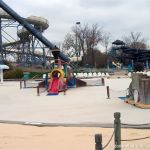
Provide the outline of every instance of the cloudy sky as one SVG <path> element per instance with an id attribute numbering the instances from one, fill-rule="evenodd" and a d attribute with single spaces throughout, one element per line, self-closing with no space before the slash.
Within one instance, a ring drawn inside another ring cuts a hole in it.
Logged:
<path id="1" fill-rule="evenodd" d="M 131 31 L 136 32 L 141 32 L 148 41 L 150 38 L 150 0 L 4 0 L 7 4 L 17 12 L 23 17 L 27 17 L 31 15 L 42 16 L 49 20 L 50 26 L 48 30 L 44 34 L 50 41 L 55 42 L 62 42 L 66 34 L 71 31 L 71 27 L 75 25 L 75 23 L 79 21 L 82 25 L 87 23 L 92 25 L 96 23 L 100 26 L 106 31 L 112 33 L 112 41 L 118 39 L 122 38 L 123 35 L 128 35 Z"/>

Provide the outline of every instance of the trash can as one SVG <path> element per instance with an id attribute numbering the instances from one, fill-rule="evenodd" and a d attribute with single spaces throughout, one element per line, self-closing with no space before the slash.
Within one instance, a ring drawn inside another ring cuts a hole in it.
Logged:
<path id="1" fill-rule="evenodd" d="M 27 72 L 23 72 L 23 78 L 24 80 L 28 80 L 29 78 L 29 74 L 31 73 Z"/>

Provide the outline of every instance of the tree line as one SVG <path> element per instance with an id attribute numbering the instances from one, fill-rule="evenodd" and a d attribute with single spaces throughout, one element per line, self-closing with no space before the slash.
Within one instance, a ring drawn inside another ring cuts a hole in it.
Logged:
<path id="1" fill-rule="evenodd" d="M 72 54 L 72 56 L 80 57 L 78 56 L 82 55 L 82 60 L 81 64 L 82 66 L 86 66 L 86 65 L 98 68 L 101 68 L 106 67 L 108 55 L 109 51 L 111 51 L 111 45 L 112 41 L 111 36 L 112 38 L 111 33 L 103 31 L 105 30 L 97 24 L 90 25 L 88 24 L 83 25 L 79 24 L 78 26 L 77 24 L 71 28 L 71 32 L 66 35 L 62 47 L 64 52 L 65 50 L 66 54 L 68 50 L 72 48 L 73 51 L 74 49 L 74 53 L 70 53 Z M 122 40 L 125 42 L 126 46 L 133 48 L 140 48 L 147 49 L 148 47 L 146 39 L 143 37 L 142 33 L 138 32 L 131 32 L 130 34 L 122 37 Z M 104 53 L 100 51 L 99 46 L 103 46 L 105 49 Z M 71 54 L 70 56 L 68 52 L 69 57 L 71 57 Z"/>

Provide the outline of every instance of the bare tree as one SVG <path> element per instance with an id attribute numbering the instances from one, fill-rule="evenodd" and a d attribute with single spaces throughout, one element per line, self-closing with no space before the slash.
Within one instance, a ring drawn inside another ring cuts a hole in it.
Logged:
<path id="1" fill-rule="evenodd" d="M 101 28 L 96 24 L 92 24 L 94 25 L 90 26 L 87 24 L 86 24 L 82 26 L 74 26 L 72 29 L 73 35 L 70 35 L 68 34 L 65 39 L 63 46 L 64 47 L 68 48 L 72 46 L 73 47 L 79 52 L 81 51 L 83 52 L 83 56 L 84 60 L 83 61 L 84 63 L 88 63 L 86 57 L 89 54 L 92 59 L 93 64 L 95 67 L 95 59 L 94 50 L 98 44 L 102 41 L 102 28 Z"/>
<path id="2" fill-rule="evenodd" d="M 123 37 L 124 41 L 125 41 L 126 45 L 132 48 L 142 49 L 146 49 L 147 48 L 146 39 L 143 37 L 141 32 L 135 32 L 137 33 L 131 32 L 130 35 L 126 36 Z"/>
<path id="3" fill-rule="evenodd" d="M 102 33 L 102 28 L 98 28 L 100 27 L 96 24 L 93 24 L 92 27 L 87 30 L 86 34 L 86 38 L 87 52 L 91 51 L 92 53 L 92 63 L 95 67 L 96 66 L 95 61 L 95 57 L 94 50 L 98 44 L 102 41 L 102 36 L 103 38 Z"/>
<path id="4" fill-rule="evenodd" d="M 76 46 L 77 50 L 84 52 L 83 53 L 84 56 L 86 53 L 86 47 L 85 43 L 86 37 L 86 33 L 88 29 L 88 25 L 84 25 L 82 28 L 81 24 L 79 27 L 76 26 L 72 28 L 72 30 L 77 38 L 77 44 L 76 42 L 77 45 Z"/>
<path id="5" fill-rule="evenodd" d="M 92 65 L 96 66 L 95 65 L 95 59 L 94 50 L 98 44 L 102 41 L 102 28 L 100 28 L 97 24 L 93 24 L 91 27 L 87 24 L 82 27 L 80 25 L 80 28 L 74 28 L 73 32 L 74 31 L 75 31 L 79 40 L 79 45 L 82 51 L 83 51 L 83 55 L 85 56 L 84 58 L 86 61 L 87 64 L 86 55 L 90 54 L 89 55 L 91 56 L 92 60 Z"/>
<path id="6" fill-rule="evenodd" d="M 101 44 L 105 47 L 105 50 L 107 62 L 107 69 L 109 69 L 109 62 L 108 49 L 108 45 L 110 44 L 111 40 L 111 34 L 109 32 L 105 32 L 103 36 Z"/>
<path id="7" fill-rule="evenodd" d="M 105 47 L 105 51 L 107 55 L 107 53 L 109 44 L 110 44 L 111 40 L 111 34 L 109 32 L 105 32 L 103 35 L 101 44 L 103 44 L 101 45 Z"/>
<path id="8" fill-rule="evenodd" d="M 74 35 L 68 33 L 65 37 L 65 39 L 63 43 L 63 48 L 67 50 L 72 47 L 75 48 L 75 39 Z"/>

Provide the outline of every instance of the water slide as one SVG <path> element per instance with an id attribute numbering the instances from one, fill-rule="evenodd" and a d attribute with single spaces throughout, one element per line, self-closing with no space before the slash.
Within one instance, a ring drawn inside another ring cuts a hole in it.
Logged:
<path id="1" fill-rule="evenodd" d="M 33 24 L 36 28 L 40 28 L 41 31 L 42 29 L 42 31 L 47 29 L 49 27 L 49 23 L 48 20 L 42 17 L 34 16 L 30 16 L 26 18 L 24 18 L 24 19 L 31 24 Z M 12 18 L 12 16 L 11 16 L 6 12 L 2 9 L 0 7 L 0 18 L 7 19 L 15 20 Z M 20 29 L 19 34 L 21 31 Z M 26 31 L 27 33 L 27 30 Z"/>
<path id="2" fill-rule="evenodd" d="M 121 64 L 118 62 L 119 63 L 112 62 L 112 64 L 116 67 L 120 69 L 121 68 Z"/>
<path id="3" fill-rule="evenodd" d="M 70 59 L 60 51 L 58 47 L 45 38 L 40 31 L 35 28 L 28 22 L 29 20 L 23 18 L 12 9 L 4 2 L 1 0 L 0 1 L 0 7 L 6 12 L 15 20 L 19 22 L 23 27 L 33 35 L 40 41 L 44 44 L 50 49 L 52 50 L 52 53 L 55 59 L 56 59 L 60 58 L 63 62 L 64 61 L 68 63 L 70 62 Z"/>
<path id="4" fill-rule="evenodd" d="M 34 16 L 30 16 L 26 18 L 24 18 L 24 19 L 31 24 L 37 29 L 42 32 L 48 28 L 49 27 L 49 23 L 48 20 L 42 17 Z M 21 39 L 19 40 L 14 42 L 4 43 L 3 42 L 3 47 L 11 46 L 12 45 L 21 43 L 21 41 L 20 40 L 24 39 L 29 37 L 30 33 L 29 31 L 22 27 L 22 29 L 18 30 L 17 34 L 19 38 Z M 11 16 L 2 9 L 0 7 L 0 18 L 12 20 L 14 20 Z"/>

